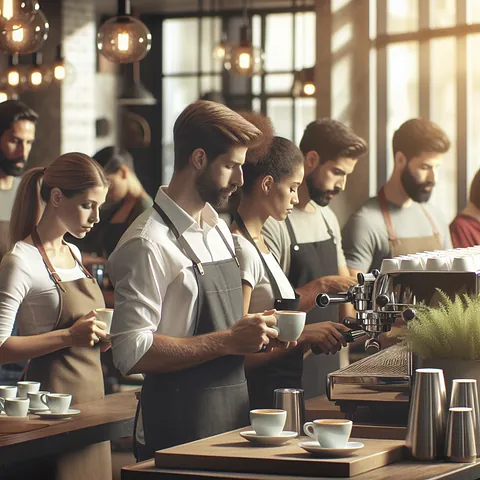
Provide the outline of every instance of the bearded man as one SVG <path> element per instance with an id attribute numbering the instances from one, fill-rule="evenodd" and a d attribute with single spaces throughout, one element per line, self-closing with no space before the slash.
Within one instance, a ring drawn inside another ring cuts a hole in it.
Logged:
<path id="1" fill-rule="evenodd" d="M 8 100 L 0 104 L 0 260 L 6 252 L 8 241 L 8 235 L 9 223 L 16 192 L 25 168 L 35 137 L 36 124 L 38 120 L 38 115 L 24 103 L 16 100 Z"/>
<path id="2" fill-rule="evenodd" d="M 434 123 L 421 117 L 404 122 L 393 136 L 394 169 L 391 177 L 376 197 L 370 199 L 349 219 L 342 232 L 344 250 L 348 266 L 352 273 L 365 272 L 380 268 L 383 259 L 420 252 L 451 248 L 451 242 L 448 224 L 440 211 L 428 202 L 432 193 L 444 155 L 450 149 L 450 142 L 444 131 Z"/>
<path id="3" fill-rule="evenodd" d="M 303 302 L 315 304 L 315 296 L 321 292 L 333 294 L 346 291 L 350 285 L 357 283 L 355 278 L 350 275 L 342 247 L 342 239 L 338 219 L 328 205 L 333 198 L 345 189 L 348 175 L 353 172 L 359 157 L 367 152 L 367 143 L 341 122 L 328 118 L 311 122 L 306 128 L 299 146 L 305 158 L 304 165 L 305 175 L 304 180 L 298 190 L 299 202 L 285 221 L 279 222 L 270 217 L 264 225 L 263 234 L 269 248 L 279 263 L 295 289 L 301 296 Z M 303 366 L 302 384 L 306 399 L 325 394 L 325 379 L 327 374 L 339 368 L 340 364 L 339 356 L 310 355 L 304 359 Z M 314 308 L 307 315 L 307 324 L 339 320 L 338 306 L 332 306 L 327 309 Z"/>

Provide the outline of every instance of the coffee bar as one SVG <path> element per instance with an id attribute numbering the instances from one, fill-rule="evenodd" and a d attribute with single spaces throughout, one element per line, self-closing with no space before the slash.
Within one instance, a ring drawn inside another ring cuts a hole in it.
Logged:
<path id="1" fill-rule="evenodd" d="M 353 478 L 357 480 L 480 480 L 480 117 L 473 107 L 479 104 L 480 0 L 0 0 L 0 480 L 182 480 L 199 479 L 275 480 Z"/>

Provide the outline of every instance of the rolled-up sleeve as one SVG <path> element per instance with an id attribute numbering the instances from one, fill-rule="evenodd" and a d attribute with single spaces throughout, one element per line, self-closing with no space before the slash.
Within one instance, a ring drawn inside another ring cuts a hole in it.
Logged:
<path id="1" fill-rule="evenodd" d="M 115 289 L 115 307 L 111 329 L 112 337 L 112 348 L 114 364 L 123 374 L 127 374 L 145 354 L 150 348 L 153 342 L 153 335 L 157 330 L 161 320 L 162 303 L 168 286 L 167 269 L 158 246 L 144 238 L 135 238 L 120 245 L 110 256 L 108 264 L 109 274 Z"/>

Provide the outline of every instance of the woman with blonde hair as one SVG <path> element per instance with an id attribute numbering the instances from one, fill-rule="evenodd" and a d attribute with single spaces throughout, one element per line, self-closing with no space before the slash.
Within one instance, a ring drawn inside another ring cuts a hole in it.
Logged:
<path id="1" fill-rule="evenodd" d="M 99 219 L 99 208 L 104 202 L 109 186 L 102 169 L 92 158 L 80 153 L 69 153 L 58 157 L 48 168 L 34 168 L 25 173 L 18 189 L 13 209 L 10 230 L 11 249 L 3 259 L 0 268 L 0 364 L 30 359 L 25 379 L 41 382 L 41 390 L 72 394 L 72 404 L 85 403 L 103 398 L 104 390 L 99 351 L 107 349 L 105 342 L 100 349 L 95 344 L 105 337 L 104 324 L 96 319 L 94 310 L 105 306 L 100 288 L 82 264 L 78 248 L 62 239 L 67 232 L 78 238 L 84 237 Z M 38 464 L 35 471 L 42 471 L 42 478 L 61 479 L 111 479 L 110 445 L 104 441 Z M 18 326 L 19 336 L 10 336 L 15 321 Z"/>

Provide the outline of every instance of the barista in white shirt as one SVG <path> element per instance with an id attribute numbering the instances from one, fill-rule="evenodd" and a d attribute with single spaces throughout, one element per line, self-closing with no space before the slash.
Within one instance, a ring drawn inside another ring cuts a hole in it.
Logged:
<path id="1" fill-rule="evenodd" d="M 267 352 L 280 343 L 276 341 L 275 319 L 271 313 L 244 315 L 240 272 L 231 235 L 227 226 L 218 216 L 213 206 L 221 206 L 243 182 L 242 167 L 247 149 L 261 140 L 261 132 L 242 117 L 224 106 L 213 102 L 198 101 L 186 107 L 174 124 L 175 171 L 170 184 L 159 189 L 153 207 L 140 215 L 123 236 L 109 260 L 109 272 L 115 288 L 115 310 L 112 327 L 114 363 L 124 373 L 143 373 L 145 378 L 142 390 L 136 436 L 138 461 L 151 458 L 157 450 L 248 425 L 249 402 L 244 370 L 244 355 L 258 351 L 267 344 Z"/>

